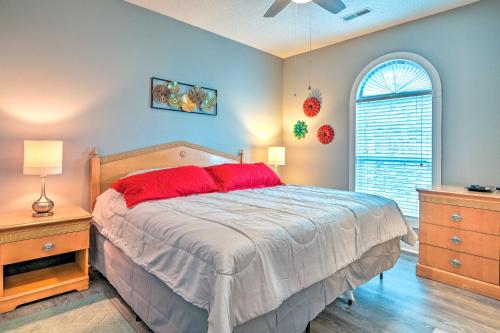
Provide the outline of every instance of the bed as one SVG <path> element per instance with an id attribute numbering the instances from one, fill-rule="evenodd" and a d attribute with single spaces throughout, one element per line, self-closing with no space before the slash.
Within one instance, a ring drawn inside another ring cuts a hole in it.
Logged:
<path id="1" fill-rule="evenodd" d="M 177 142 L 103 157 L 94 152 L 91 158 L 91 179 L 90 200 L 94 212 L 91 265 L 102 273 L 143 321 L 156 332 L 303 332 L 309 322 L 336 298 L 393 266 L 399 256 L 401 237 L 412 244 L 417 237 L 410 226 L 406 224 L 396 204 L 388 199 L 362 194 L 321 188 L 289 185 L 206 194 L 146 202 L 129 210 L 120 194 L 109 187 L 118 179 L 137 170 L 190 165 L 207 166 L 224 163 L 242 163 L 244 156 L 227 154 L 184 142 Z"/>

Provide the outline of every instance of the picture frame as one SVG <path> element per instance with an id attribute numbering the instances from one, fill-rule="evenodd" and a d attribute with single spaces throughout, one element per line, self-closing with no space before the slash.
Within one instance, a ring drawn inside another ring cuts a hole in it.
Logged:
<path id="1" fill-rule="evenodd" d="M 217 89 L 210 88 L 156 77 L 151 77 L 150 86 L 150 107 L 154 109 L 206 115 L 217 116 L 218 110 L 218 93 Z"/>

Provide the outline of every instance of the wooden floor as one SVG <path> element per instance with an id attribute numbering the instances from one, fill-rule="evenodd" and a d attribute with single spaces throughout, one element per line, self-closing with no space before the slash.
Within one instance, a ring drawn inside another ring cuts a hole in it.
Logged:
<path id="1" fill-rule="evenodd" d="M 444 333 L 463 332 L 500 333 L 500 302 L 495 300 L 432 281 L 415 276 L 416 255 L 402 254 L 395 267 L 385 273 L 383 281 L 375 278 L 355 291 L 356 305 L 350 306 L 339 299 L 329 306 L 312 322 L 311 331 L 316 333 L 351 332 L 408 332 L 423 333 L 427 332 Z"/>
<path id="2" fill-rule="evenodd" d="M 319 333 L 379 332 L 416 333 L 432 332 L 437 333 L 474 332 L 480 333 L 500 332 L 500 302 L 415 276 L 416 256 L 403 254 L 393 269 L 385 273 L 383 281 L 376 277 L 355 291 L 357 303 L 350 307 L 340 299 L 331 304 L 312 323 L 310 332 Z M 134 314 L 111 287 L 100 275 L 96 274 L 92 278 L 91 289 L 80 293 L 73 292 L 23 306 L 10 313 L 0 315 L 0 321 L 6 320 L 37 311 L 89 295 L 100 292 L 104 293 L 139 333 L 152 332 L 141 322 L 136 322 Z"/>

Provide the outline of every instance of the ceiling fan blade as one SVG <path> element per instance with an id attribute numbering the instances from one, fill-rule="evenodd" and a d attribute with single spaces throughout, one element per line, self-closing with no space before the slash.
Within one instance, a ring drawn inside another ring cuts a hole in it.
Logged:
<path id="1" fill-rule="evenodd" d="M 264 17 L 273 17 L 275 16 L 285 8 L 291 1 L 292 0 L 276 0 L 267 11 L 264 15 Z"/>
<path id="2" fill-rule="evenodd" d="M 326 10 L 334 14 L 336 14 L 346 8 L 346 5 L 340 0 L 311 0 L 315 3 Z"/>

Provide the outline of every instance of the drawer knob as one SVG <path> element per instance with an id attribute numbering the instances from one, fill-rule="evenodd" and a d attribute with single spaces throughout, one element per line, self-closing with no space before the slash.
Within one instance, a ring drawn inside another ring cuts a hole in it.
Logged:
<path id="1" fill-rule="evenodd" d="M 460 237 L 458 236 L 454 236 L 450 238 L 450 240 L 454 245 L 458 245 L 462 243 L 462 241 Z"/>
<path id="2" fill-rule="evenodd" d="M 451 220 L 455 222 L 459 222 L 462 221 L 463 218 L 462 218 L 460 214 L 456 213 L 454 214 L 452 214 L 450 218 Z"/>
<path id="3" fill-rule="evenodd" d="M 44 252 L 45 251 L 49 251 L 55 248 L 55 244 L 51 243 L 47 243 L 45 244 L 44 244 L 42 248 Z"/>
<path id="4" fill-rule="evenodd" d="M 461 263 L 459 259 L 453 259 L 449 261 L 452 266 L 456 268 L 459 268 L 461 265 Z"/>

